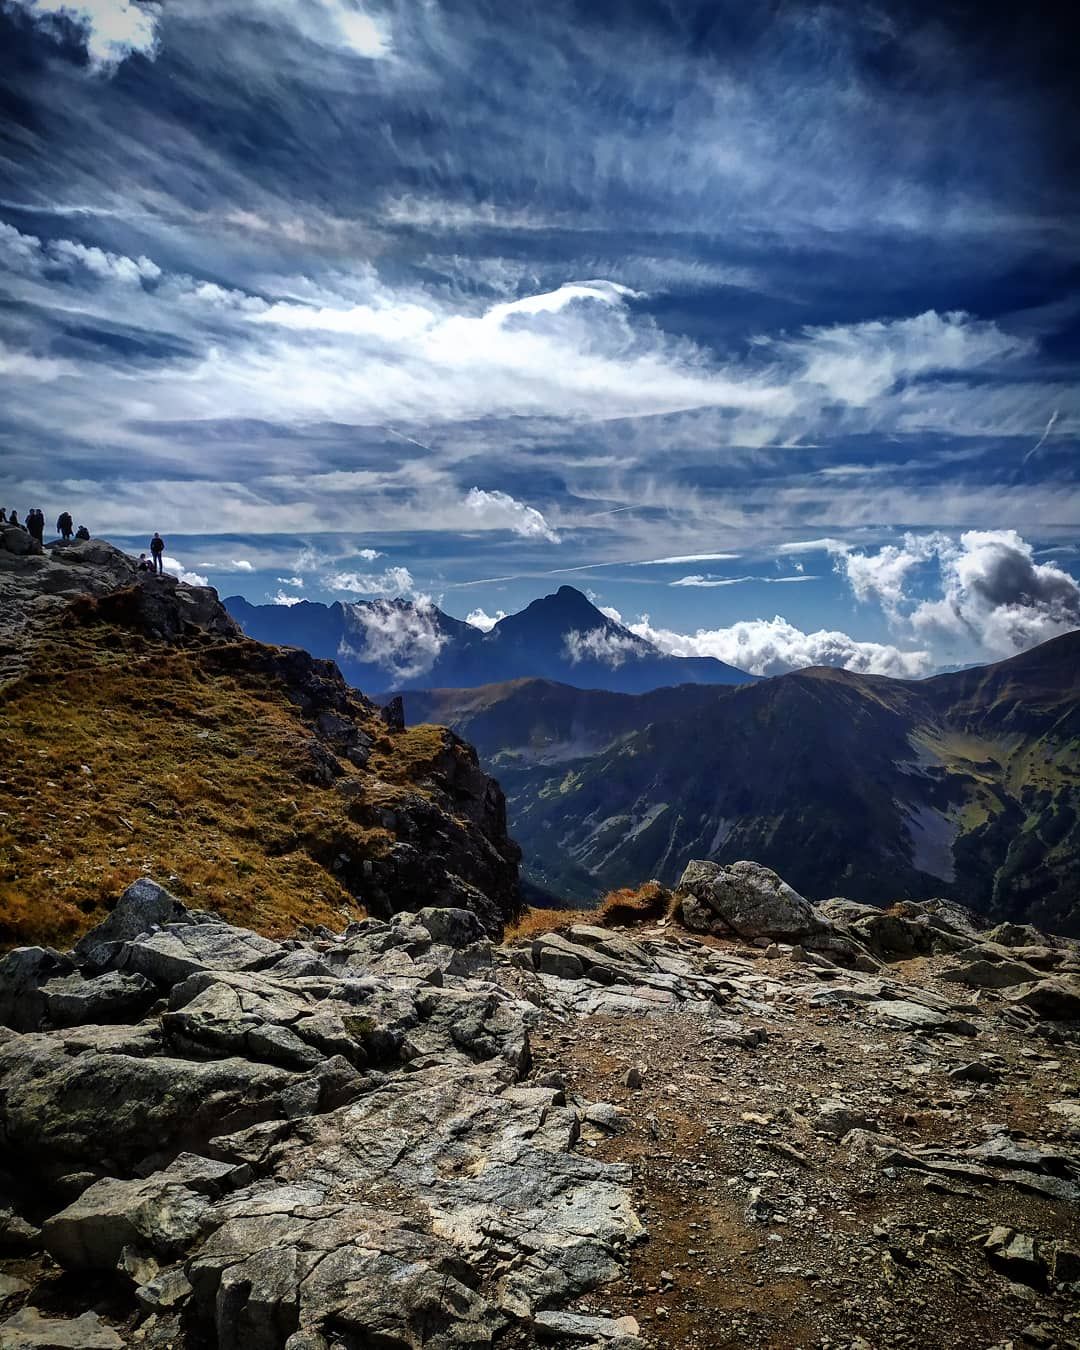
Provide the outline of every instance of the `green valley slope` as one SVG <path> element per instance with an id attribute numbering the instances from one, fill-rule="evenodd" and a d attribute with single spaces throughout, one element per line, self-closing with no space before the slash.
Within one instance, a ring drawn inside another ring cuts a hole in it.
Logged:
<path id="1" fill-rule="evenodd" d="M 1080 933 L 1080 633 L 1071 633 L 1002 663 L 913 683 L 816 668 L 736 689 L 681 687 L 635 696 L 576 690 L 541 680 L 406 696 L 409 718 L 446 722 L 472 742 L 507 793 L 512 831 L 524 850 L 527 877 L 558 897 L 582 901 L 651 875 L 672 882 L 690 858 L 753 859 L 773 867 L 814 900 L 837 894 L 880 904 L 899 898 L 953 897 L 995 917 L 1024 919 L 1057 931 Z"/>

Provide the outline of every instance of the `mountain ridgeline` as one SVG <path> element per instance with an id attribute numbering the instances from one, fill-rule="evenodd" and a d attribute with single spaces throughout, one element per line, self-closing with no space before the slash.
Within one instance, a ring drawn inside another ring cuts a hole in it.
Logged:
<path id="1" fill-rule="evenodd" d="M 998 664 L 911 682 L 818 667 L 732 689 L 683 686 L 634 695 L 574 689 L 543 680 L 523 680 L 477 689 L 407 694 L 409 720 L 446 723 L 468 739 L 507 793 L 511 829 L 524 850 L 526 879 L 555 898 L 580 901 L 649 876 L 673 882 L 692 857 L 728 862 L 748 857 L 775 869 L 807 896 L 820 901 L 837 894 L 876 904 L 941 896 L 963 901 L 989 917 L 1029 921 L 1063 933 L 1080 934 L 1080 631 Z"/>
<path id="2" fill-rule="evenodd" d="M 249 637 L 265 642 L 303 647 L 313 655 L 334 659 L 351 684 L 368 692 L 396 689 L 467 688 L 522 678 L 545 678 L 578 688 L 638 693 L 676 684 L 732 685 L 752 682 L 756 677 L 713 658 L 686 658 L 669 655 L 608 617 L 576 589 L 565 585 L 554 594 L 537 599 L 520 612 L 500 619 L 488 633 L 448 615 L 432 605 L 400 600 L 378 600 L 327 605 L 304 601 L 291 605 L 253 605 L 239 596 L 227 598 L 224 605 Z"/>

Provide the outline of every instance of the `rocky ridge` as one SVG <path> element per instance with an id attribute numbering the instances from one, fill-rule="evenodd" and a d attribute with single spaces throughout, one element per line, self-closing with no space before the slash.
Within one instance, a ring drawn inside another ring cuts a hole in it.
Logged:
<path id="1" fill-rule="evenodd" d="M 1075 943 L 1009 924 L 988 931 L 959 906 L 929 903 L 873 912 L 839 899 L 815 908 L 765 868 L 693 863 L 675 894 L 671 918 L 620 930 L 580 923 L 495 947 L 470 911 L 434 908 L 275 942 L 188 907 L 152 882 L 139 882 L 72 952 L 18 948 L 0 967 L 0 1137 L 6 1166 L 0 1244 L 9 1257 L 0 1344 L 279 1348 L 504 1346 L 908 1346 L 1074 1345 L 1080 1284 L 1080 1078 L 1080 954 Z"/>
<path id="2" fill-rule="evenodd" d="M 492 935 L 518 910 L 518 848 L 508 836 L 504 796 L 465 743 L 443 728 L 391 726 L 372 702 L 347 686 L 336 666 L 295 649 L 272 648 L 244 637 L 212 590 L 137 571 L 132 559 L 103 541 L 93 540 L 19 555 L 0 551 L 0 942 L 73 939 L 99 919 L 113 884 L 156 873 L 196 901 L 205 886 L 227 916 L 268 932 L 290 931 L 303 921 L 335 921 L 438 903 L 474 909 Z"/>

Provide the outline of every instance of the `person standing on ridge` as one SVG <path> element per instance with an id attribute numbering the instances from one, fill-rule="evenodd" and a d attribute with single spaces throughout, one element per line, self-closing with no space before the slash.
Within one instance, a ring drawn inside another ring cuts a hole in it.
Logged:
<path id="1" fill-rule="evenodd" d="M 0 507 L 0 524 L 7 524 L 6 509 Z"/>
<path id="2" fill-rule="evenodd" d="M 72 536 L 74 527 L 71 515 L 66 510 L 58 516 L 56 523 L 56 528 L 64 543 L 69 542 Z"/>
<path id="3" fill-rule="evenodd" d="M 158 532 L 155 532 L 150 543 L 150 548 L 154 566 L 154 570 L 156 574 L 163 574 L 163 556 L 165 545 L 163 540 Z"/>
<path id="4" fill-rule="evenodd" d="M 28 512 L 26 520 L 26 528 L 33 539 L 40 544 L 43 544 L 44 526 L 44 516 L 39 508 L 33 508 Z"/>

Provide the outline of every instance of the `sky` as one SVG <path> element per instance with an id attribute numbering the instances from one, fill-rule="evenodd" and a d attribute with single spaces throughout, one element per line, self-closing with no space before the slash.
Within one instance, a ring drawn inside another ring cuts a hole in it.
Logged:
<path id="1" fill-rule="evenodd" d="M 1006 656 L 1080 624 L 1080 71 L 1080 16 L 1051 3 L 773 0 L 555 0 L 529 7 L 474 0 L 0 0 L 0 505 L 70 511 L 95 533 L 137 550 L 159 528 L 175 572 L 259 602 L 421 597 L 482 626 L 567 582 L 667 651 L 718 656 L 764 675 L 816 662 L 905 676 Z"/>

